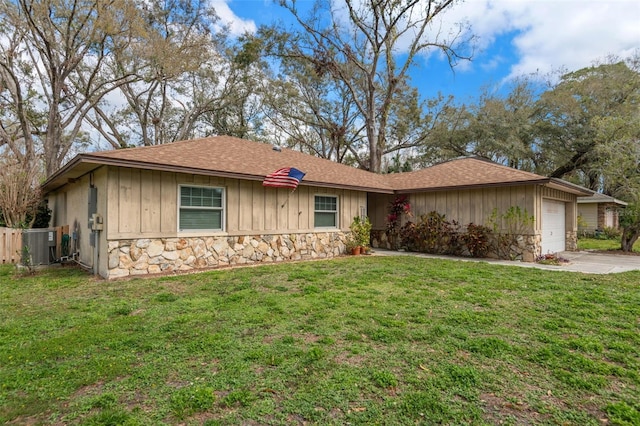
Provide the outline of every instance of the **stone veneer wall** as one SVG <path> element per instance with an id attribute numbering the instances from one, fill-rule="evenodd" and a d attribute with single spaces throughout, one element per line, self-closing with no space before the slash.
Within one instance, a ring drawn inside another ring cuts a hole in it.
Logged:
<path id="1" fill-rule="evenodd" d="M 108 278 L 112 278 L 177 271 L 188 271 L 196 269 L 245 264 L 275 262 L 290 260 L 303 260 L 321 258 L 329 258 L 344 254 L 347 234 L 342 232 L 222 237 L 143 239 L 108 241 Z"/>
<path id="2" fill-rule="evenodd" d="M 578 241 L 577 232 L 573 231 L 566 231 L 565 244 L 565 250 L 568 251 L 577 251 L 578 249 Z"/>
<path id="3" fill-rule="evenodd" d="M 535 262 L 537 258 L 541 255 L 542 250 L 541 243 L 541 235 L 538 234 L 534 235 L 522 235 L 517 238 L 517 245 L 511 245 L 511 252 L 512 260 L 520 260 L 526 262 Z"/>

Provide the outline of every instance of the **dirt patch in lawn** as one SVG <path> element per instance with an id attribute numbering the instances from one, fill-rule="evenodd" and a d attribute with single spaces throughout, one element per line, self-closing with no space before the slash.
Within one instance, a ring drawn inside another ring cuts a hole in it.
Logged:
<path id="1" fill-rule="evenodd" d="M 523 402 L 514 403 L 506 400 L 492 393 L 485 393 L 480 395 L 480 399 L 484 406 L 484 419 L 493 424 L 501 424 L 507 420 L 512 424 L 519 425 L 529 425 L 542 420 L 548 419 L 548 416 L 539 413 L 533 409 L 527 404 Z"/>

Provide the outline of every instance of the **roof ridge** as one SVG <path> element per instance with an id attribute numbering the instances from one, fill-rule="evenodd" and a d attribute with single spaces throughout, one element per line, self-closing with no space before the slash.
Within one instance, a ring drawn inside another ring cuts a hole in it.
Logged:
<path id="1" fill-rule="evenodd" d="M 491 166 L 502 169 L 507 169 L 511 172 L 523 173 L 529 175 L 535 176 L 539 178 L 548 178 L 548 177 L 524 170 L 517 169 L 503 164 L 498 163 L 488 158 L 476 155 L 469 156 L 461 156 L 454 158 L 448 159 L 424 168 L 417 170 L 406 172 L 384 174 L 385 178 L 386 176 L 390 177 L 402 175 L 409 175 L 413 173 L 417 173 L 437 167 L 448 164 L 458 161 L 473 160 L 478 161 Z"/>
<path id="2" fill-rule="evenodd" d="M 539 177 L 548 178 L 547 176 L 544 176 L 536 173 L 523 170 L 512 167 L 498 163 L 492 160 L 484 158 L 471 158 L 479 161 L 483 161 L 488 163 L 490 165 L 501 168 L 506 168 L 514 172 L 524 173 L 525 174 L 534 175 Z"/>
<path id="3" fill-rule="evenodd" d="M 138 150 L 147 150 L 165 148 L 171 145 L 184 144 L 202 141 L 207 140 L 213 140 L 220 137 L 228 137 L 238 139 L 240 139 L 228 136 L 208 136 L 199 138 L 184 140 L 177 141 L 161 144 L 152 145 L 132 146 L 128 146 L 124 148 L 117 148 L 113 149 L 94 152 L 87 152 L 79 154 L 81 155 L 100 155 L 102 154 L 107 155 L 111 153 L 117 152 Z"/>

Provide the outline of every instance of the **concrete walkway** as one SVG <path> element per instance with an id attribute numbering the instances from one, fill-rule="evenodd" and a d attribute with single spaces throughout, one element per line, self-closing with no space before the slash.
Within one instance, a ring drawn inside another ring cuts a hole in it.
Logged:
<path id="1" fill-rule="evenodd" d="M 510 261 L 490 259 L 478 259 L 462 257 L 433 255 L 420 253 L 408 252 L 402 252 L 380 249 L 374 249 L 372 255 L 387 256 L 410 256 L 476 262 L 483 262 L 502 265 L 524 267 L 548 270 L 578 272 L 594 274 L 605 274 L 640 270 L 640 256 L 603 254 L 585 251 L 571 252 L 563 252 L 559 254 L 560 258 L 566 259 L 570 262 L 559 265 L 549 265 L 516 261 Z"/>

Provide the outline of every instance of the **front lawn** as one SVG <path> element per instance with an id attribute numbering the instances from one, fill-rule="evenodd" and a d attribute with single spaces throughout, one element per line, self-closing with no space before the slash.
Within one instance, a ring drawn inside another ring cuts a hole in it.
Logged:
<path id="1" fill-rule="evenodd" d="M 578 250 L 599 250 L 603 251 L 620 250 L 621 248 L 621 239 L 609 239 L 587 238 L 578 238 Z M 640 253 L 640 239 L 633 245 L 633 252 L 637 252 Z"/>
<path id="2" fill-rule="evenodd" d="M 640 425 L 640 272 L 601 276 L 412 257 L 375 257 L 371 256 L 207 272 L 199 274 L 109 282 L 93 279 L 76 270 L 61 268 L 15 280 L 12 267 L 0 266 L 0 423 L 76 425 L 241 424 L 479 424 Z"/>

